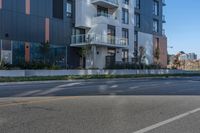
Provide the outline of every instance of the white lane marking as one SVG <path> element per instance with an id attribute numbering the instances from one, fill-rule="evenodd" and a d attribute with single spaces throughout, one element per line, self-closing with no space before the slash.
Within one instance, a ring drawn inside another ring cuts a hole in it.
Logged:
<path id="1" fill-rule="evenodd" d="M 117 85 L 113 85 L 109 88 L 117 88 L 119 86 Z"/>
<path id="2" fill-rule="evenodd" d="M 129 87 L 130 90 L 132 90 L 140 88 L 140 86 L 132 86 L 134 87 Z"/>
<path id="3" fill-rule="evenodd" d="M 81 83 L 70 83 L 68 84 L 60 85 L 56 87 L 51 89 L 37 94 L 38 95 L 45 95 L 56 92 L 60 91 L 65 90 L 68 88 L 66 87 L 71 87 L 77 85 L 81 85 Z M 65 88 L 64 89 L 64 87 L 65 87 Z"/>
<path id="4" fill-rule="evenodd" d="M 176 116 L 164 121 L 158 123 L 142 129 L 134 132 L 132 133 L 145 133 L 152 130 L 162 126 L 168 124 L 172 122 L 183 118 L 187 116 L 195 113 L 200 111 L 200 108 L 198 108 L 193 110 L 192 110 L 182 114 Z"/>
<path id="5" fill-rule="evenodd" d="M 34 91 L 30 91 L 19 94 L 15 95 L 17 97 L 22 97 L 32 95 L 36 93 L 38 93 L 42 91 L 40 90 L 32 90 Z"/>

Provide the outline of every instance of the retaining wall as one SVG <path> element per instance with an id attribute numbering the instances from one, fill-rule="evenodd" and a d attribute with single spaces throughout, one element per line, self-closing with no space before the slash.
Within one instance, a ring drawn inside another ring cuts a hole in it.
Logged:
<path id="1" fill-rule="evenodd" d="M 175 70 L 159 69 L 161 70 L 0 70 L 0 77 L 23 77 L 40 76 L 58 76 L 75 75 L 104 75 L 108 74 L 115 75 L 126 75 L 130 74 L 134 75 L 147 74 L 182 74 L 193 73 L 189 71 Z"/>

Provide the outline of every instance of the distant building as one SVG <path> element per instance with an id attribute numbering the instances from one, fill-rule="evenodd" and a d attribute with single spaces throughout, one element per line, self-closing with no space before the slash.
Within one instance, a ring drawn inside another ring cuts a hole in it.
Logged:
<path id="1" fill-rule="evenodd" d="M 197 55 L 194 53 L 187 53 L 189 54 L 185 53 L 183 55 L 182 53 L 179 57 L 179 60 L 183 61 L 192 60 L 197 60 Z"/>
<path id="2" fill-rule="evenodd" d="M 168 68 L 173 68 L 185 70 L 200 70 L 200 60 L 197 60 L 197 55 L 194 53 L 187 53 L 189 54 L 182 52 L 177 53 L 179 54 L 173 55 L 169 55 L 168 59 L 169 61 Z"/>
<path id="3" fill-rule="evenodd" d="M 186 54 L 181 54 L 179 57 L 180 62 L 181 61 L 186 60 L 188 60 L 188 55 Z"/>
<path id="4" fill-rule="evenodd" d="M 197 60 L 197 54 L 193 53 L 189 53 L 188 55 L 188 59 L 191 60 Z"/>

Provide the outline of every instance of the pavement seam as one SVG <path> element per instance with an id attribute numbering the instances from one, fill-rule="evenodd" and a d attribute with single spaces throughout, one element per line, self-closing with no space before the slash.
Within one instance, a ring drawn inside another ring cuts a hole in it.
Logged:
<path id="1" fill-rule="evenodd" d="M 2 104 L 1 103 L 0 108 L 3 107 L 7 107 L 20 105 L 27 104 L 32 104 L 43 103 L 55 101 L 59 100 L 74 99 L 76 98 L 74 97 L 62 97 L 60 98 L 49 98 L 44 100 L 40 100 L 28 101 L 17 102 L 13 103 Z"/>

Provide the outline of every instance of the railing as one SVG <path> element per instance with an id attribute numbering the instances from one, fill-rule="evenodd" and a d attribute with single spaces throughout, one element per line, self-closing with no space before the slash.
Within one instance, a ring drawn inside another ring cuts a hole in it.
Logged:
<path id="1" fill-rule="evenodd" d="M 93 33 L 89 34 L 75 35 L 72 35 L 71 42 L 73 44 L 97 44 L 112 45 L 116 45 L 127 46 L 128 44 L 128 39 L 126 38 L 120 38 L 113 36 L 108 35 L 92 34 Z"/>
<path id="2" fill-rule="evenodd" d="M 166 1 L 164 0 L 162 0 L 163 5 L 165 6 L 166 5 Z"/>
<path id="3" fill-rule="evenodd" d="M 162 21 L 165 22 L 166 22 L 166 20 L 165 15 L 162 15 Z"/>
<path id="4" fill-rule="evenodd" d="M 95 17 L 100 17 L 101 16 L 113 19 L 117 19 L 117 17 L 112 15 L 113 14 L 111 14 L 100 12 L 99 11 Z"/>
<path id="5" fill-rule="evenodd" d="M 102 1 L 114 4 L 118 5 L 118 3 L 119 5 L 118 0 L 100 0 Z M 99 1 L 97 0 L 90 0 L 93 2 Z"/>
<path id="6" fill-rule="evenodd" d="M 162 35 L 165 36 L 166 36 L 165 29 L 162 29 Z"/>

